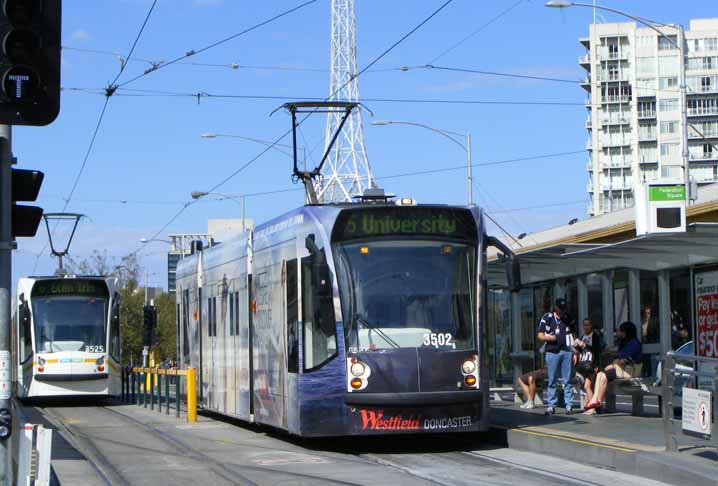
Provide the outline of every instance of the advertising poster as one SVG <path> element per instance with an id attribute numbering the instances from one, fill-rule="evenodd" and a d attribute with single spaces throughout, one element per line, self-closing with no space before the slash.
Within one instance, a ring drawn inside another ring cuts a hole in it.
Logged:
<path id="1" fill-rule="evenodd" d="M 696 331 L 697 345 L 696 349 L 699 356 L 704 356 L 714 358 L 718 357 L 718 271 L 713 271 L 697 274 L 695 278 L 696 312 Z"/>

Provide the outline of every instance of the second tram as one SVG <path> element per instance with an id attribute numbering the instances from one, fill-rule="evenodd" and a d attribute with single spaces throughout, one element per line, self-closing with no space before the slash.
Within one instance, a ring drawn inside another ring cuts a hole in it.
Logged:
<path id="1" fill-rule="evenodd" d="M 18 281 L 12 339 L 13 378 L 16 396 L 20 398 L 31 398 L 88 395 L 119 395 L 121 388 L 120 360 L 121 356 L 119 307 L 120 301 L 115 278 L 97 277 L 53 277 L 23 277 Z"/>

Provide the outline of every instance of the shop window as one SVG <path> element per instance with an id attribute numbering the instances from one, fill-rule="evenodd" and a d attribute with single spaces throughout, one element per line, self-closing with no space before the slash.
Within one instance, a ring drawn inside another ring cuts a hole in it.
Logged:
<path id="1" fill-rule="evenodd" d="M 614 273 L 613 281 L 614 313 L 614 326 L 617 326 L 629 319 L 630 312 L 628 280 L 628 272 L 624 270 L 619 270 Z M 616 329 L 604 330 L 613 333 Z"/>
<path id="2" fill-rule="evenodd" d="M 563 317 L 564 322 L 568 325 L 574 333 L 579 332 L 578 326 L 579 322 L 578 309 L 578 291 L 576 279 L 567 279 L 564 284 L 565 290 L 565 297 L 567 308 L 566 316 Z"/>
<path id="3" fill-rule="evenodd" d="M 691 309 L 690 286 L 690 276 L 688 272 L 675 272 L 670 275 L 670 292 L 671 314 L 671 349 L 676 350 L 683 345 L 692 340 Z"/>
<path id="4" fill-rule="evenodd" d="M 501 383 L 510 383 L 512 379 L 512 365 L 510 354 L 512 350 L 511 337 L 510 293 L 504 289 L 490 289 L 488 305 L 488 328 L 487 343 L 490 362 L 490 368 L 494 373 L 492 380 L 494 384 Z"/>
<path id="5" fill-rule="evenodd" d="M 536 320 L 534 316 L 533 289 L 521 289 L 519 294 L 521 321 L 521 344 L 520 349 L 523 351 L 534 351 L 534 344 L 536 332 Z M 535 363 L 532 362 L 523 364 L 533 370 Z"/>
<path id="6" fill-rule="evenodd" d="M 586 277 L 588 312 L 588 316 L 584 316 L 590 319 L 595 329 L 604 329 L 603 299 L 602 286 L 602 277 L 598 274 L 591 274 Z"/>
<path id="7" fill-rule="evenodd" d="M 643 344 L 652 344 L 660 342 L 660 330 L 658 310 L 659 309 L 658 296 L 658 284 L 657 279 L 654 273 L 642 271 L 640 275 L 640 307 L 641 311 L 640 316 L 641 321 L 638 329 L 639 337 Z"/>

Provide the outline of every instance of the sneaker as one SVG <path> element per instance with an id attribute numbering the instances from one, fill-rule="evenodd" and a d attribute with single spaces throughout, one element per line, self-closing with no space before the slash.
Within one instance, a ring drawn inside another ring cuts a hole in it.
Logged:
<path id="1" fill-rule="evenodd" d="M 554 415 L 555 413 L 555 409 L 552 407 L 548 407 L 545 412 L 545 415 Z"/>
<path id="2" fill-rule="evenodd" d="M 524 408 L 527 409 L 534 409 L 535 407 L 535 405 L 533 401 L 527 401 Z"/>
<path id="3" fill-rule="evenodd" d="M 528 409 L 531 402 L 530 401 L 526 401 L 519 407 L 522 409 Z"/>
<path id="4" fill-rule="evenodd" d="M 566 415 L 571 415 L 573 412 L 572 408 L 570 407 L 566 407 L 565 411 Z"/>
<path id="5" fill-rule="evenodd" d="M 597 413 L 596 409 L 590 409 L 582 413 L 585 415 L 596 415 Z"/>

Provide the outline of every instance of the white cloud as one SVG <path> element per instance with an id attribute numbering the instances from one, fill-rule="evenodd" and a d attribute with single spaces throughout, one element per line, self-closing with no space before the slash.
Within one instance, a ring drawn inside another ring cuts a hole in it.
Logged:
<path id="1" fill-rule="evenodd" d="M 82 29 L 76 29 L 71 35 L 71 39 L 77 41 L 82 41 L 89 40 L 91 37 L 89 33 L 86 30 Z"/>

